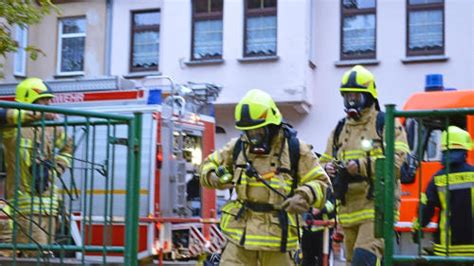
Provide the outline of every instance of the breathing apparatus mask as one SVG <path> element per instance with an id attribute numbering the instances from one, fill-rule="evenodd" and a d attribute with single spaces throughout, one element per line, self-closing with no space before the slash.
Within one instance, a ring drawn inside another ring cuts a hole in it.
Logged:
<path id="1" fill-rule="evenodd" d="M 278 127 L 273 125 L 269 125 L 263 127 L 244 131 L 247 138 L 249 142 L 250 153 L 257 154 L 269 154 L 271 147 L 271 142 L 277 131 Z"/>
<path id="2" fill-rule="evenodd" d="M 343 92 L 342 94 L 344 101 L 344 103 L 345 111 L 348 117 L 357 120 L 359 119 L 361 115 L 361 111 L 365 108 L 369 107 L 373 104 L 374 100 L 373 99 L 370 95 L 366 93 L 352 92 Z"/>

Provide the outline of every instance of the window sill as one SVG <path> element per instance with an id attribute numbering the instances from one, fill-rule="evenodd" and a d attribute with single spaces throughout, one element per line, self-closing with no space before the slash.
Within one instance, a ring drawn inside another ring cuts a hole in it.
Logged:
<path id="1" fill-rule="evenodd" d="M 357 60 L 344 60 L 336 61 L 335 64 L 336 67 L 344 67 L 358 65 L 376 65 L 380 64 L 380 61 L 376 59 L 359 59 Z"/>
<path id="2" fill-rule="evenodd" d="M 193 60 L 185 62 L 184 63 L 185 65 L 189 66 L 193 66 L 210 65 L 217 65 L 224 64 L 224 60 L 222 59 L 206 59 L 202 60 Z"/>
<path id="3" fill-rule="evenodd" d="M 158 76 L 162 75 L 162 73 L 157 71 L 150 71 L 146 72 L 133 72 L 126 75 L 123 75 L 124 78 L 129 79 L 143 78 L 147 76 Z"/>
<path id="4" fill-rule="evenodd" d="M 80 78 L 85 76 L 84 73 L 64 73 L 62 74 L 57 74 L 52 77 L 55 79 L 59 79 L 76 78 Z"/>
<path id="5" fill-rule="evenodd" d="M 404 64 L 418 63 L 435 62 L 444 62 L 449 60 L 449 57 L 448 57 L 444 55 L 429 55 L 425 56 L 412 56 L 401 59 L 401 62 Z"/>
<path id="6" fill-rule="evenodd" d="M 238 59 L 237 60 L 241 63 L 245 63 L 262 62 L 272 62 L 277 61 L 279 60 L 279 56 L 275 56 L 277 55 L 273 56 L 264 56 L 246 57 Z"/>
<path id="7" fill-rule="evenodd" d="M 14 77 L 18 79 L 25 79 L 27 77 L 26 74 L 22 74 L 17 73 L 13 74 Z"/>

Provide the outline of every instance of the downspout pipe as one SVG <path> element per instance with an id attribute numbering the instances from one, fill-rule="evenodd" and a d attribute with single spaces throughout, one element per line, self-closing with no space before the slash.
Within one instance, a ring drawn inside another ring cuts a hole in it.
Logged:
<path id="1" fill-rule="evenodd" d="M 104 67 L 104 72 L 105 76 L 110 76 L 111 74 L 111 55 L 112 51 L 111 46 L 112 36 L 112 32 L 113 10 L 113 0 L 106 0 L 106 15 L 105 36 L 105 46 Z"/>

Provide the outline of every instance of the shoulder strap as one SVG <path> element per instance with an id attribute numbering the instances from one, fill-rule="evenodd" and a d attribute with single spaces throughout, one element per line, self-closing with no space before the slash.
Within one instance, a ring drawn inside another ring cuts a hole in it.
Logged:
<path id="1" fill-rule="evenodd" d="M 339 120 L 334 132 L 333 139 L 333 145 L 332 155 L 335 159 L 336 158 L 338 149 L 339 149 L 338 141 L 346 120 L 345 118 L 341 118 L 343 119 Z"/>
<path id="2" fill-rule="evenodd" d="M 234 164 L 237 160 L 239 155 L 242 150 L 243 143 L 241 139 L 239 138 L 235 144 L 233 150 L 232 157 Z"/>
<path id="3" fill-rule="evenodd" d="M 381 111 L 379 112 L 378 113 L 376 119 L 376 130 L 379 137 L 383 139 L 383 133 L 385 120 L 385 113 Z"/>
<path id="4" fill-rule="evenodd" d="M 297 137 L 297 131 L 290 126 L 292 125 L 289 125 L 285 124 L 283 128 L 284 130 L 284 135 L 287 140 L 289 149 L 290 165 L 290 171 L 292 178 L 293 176 L 292 185 L 292 189 L 290 193 L 291 194 L 293 194 L 293 192 L 296 188 L 298 185 L 298 166 L 300 155 L 300 145 L 299 140 Z"/>

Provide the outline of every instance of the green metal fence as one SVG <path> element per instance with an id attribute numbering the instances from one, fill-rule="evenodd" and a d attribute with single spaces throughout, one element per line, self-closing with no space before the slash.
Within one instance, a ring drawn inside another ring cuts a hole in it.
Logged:
<path id="1" fill-rule="evenodd" d="M 421 245 L 418 245 L 417 255 L 394 254 L 395 247 L 394 214 L 394 205 L 395 199 L 394 195 L 395 185 L 395 172 L 394 161 L 395 151 L 394 147 L 395 133 L 395 119 L 398 117 L 413 118 L 423 124 L 424 119 L 428 118 L 432 121 L 434 117 L 443 128 L 447 128 L 457 117 L 463 117 L 474 114 L 474 108 L 437 110 L 415 111 L 399 111 L 395 109 L 395 105 L 386 105 L 385 126 L 385 159 L 378 160 L 376 164 L 376 177 L 375 190 L 376 204 L 375 209 L 376 213 L 375 230 L 375 235 L 385 239 L 385 247 L 384 264 L 389 266 L 400 263 L 426 263 L 431 264 L 436 262 L 445 263 L 474 263 L 474 257 L 434 256 L 422 255 L 421 249 Z M 416 150 L 419 158 L 423 158 L 422 144 L 418 143 Z M 449 188 L 446 192 L 447 210 L 445 216 L 449 215 Z M 422 177 L 422 168 L 418 168 L 419 174 Z M 451 225 L 446 222 L 446 229 Z M 417 134 L 421 135 L 419 126 Z M 419 191 L 422 189 L 420 182 Z M 422 236 L 420 231 L 418 236 Z M 450 169 L 447 169 L 448 174 Z"/>
<path id="2" fill-rule="evenodd" d="M 5 186 L 5 196 L 0 202 L 2 216 L 0 234 L 0 250 L 12 257 L 5 259 L 15 266 L 19 261 L 26 260 L 37 264 L 74 262 L 83 265 L 92 261 L 101 264 L 111 263 L 113 258 L 123 256 L 124 265 L 137 265 L 138 245 L 138 213 L 139 209 L 140 159 L 141 114 L 127 116 L 123 115 L 109 114 L 40 105 L 0 102 L 0 111 L 4 111 L 4 117 L 1 129 L 1 141 L 3 150 L 0 154 L 0 163 L 6 172 Z"/>

